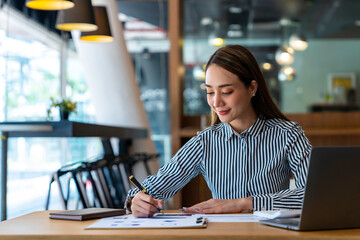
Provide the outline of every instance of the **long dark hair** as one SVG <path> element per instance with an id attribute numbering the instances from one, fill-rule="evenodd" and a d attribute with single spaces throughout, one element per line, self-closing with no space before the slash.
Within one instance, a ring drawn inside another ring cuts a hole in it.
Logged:
<path id="1" fill-rule="evenodd" d="M 251 100 L 252 105 L 256 113 L 266 119 L 272 119 L 276 118 L 288 121 L 288 119 L 279 109 L 273 101 L 262 73 L 258 64 L 255 58 L 249 50 L 239 45 L 229 45 L 218 49 L 215 53 L 214 52 L 208 61 L 205 72 L 211 64 L 215 64 L 220 67 L 238 76 L 239 80 L 243 82 L 246 87 L 250 87 L 252 79 L 256 81 L 259 86 L 255 95 Z M 220 120 L 215 112 L 211 108 L 211 123 L 212 125 L 220 122 Z"/>

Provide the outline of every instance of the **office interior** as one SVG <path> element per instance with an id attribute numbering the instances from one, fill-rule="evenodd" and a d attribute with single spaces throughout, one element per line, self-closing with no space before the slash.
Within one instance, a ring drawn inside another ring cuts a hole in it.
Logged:
<path id="1" fill-rule="evenodd" d="M 360 1 L 322 0 L 127 0 L 92 0 L 92 6 L 105 6 L 113 40 L 106 42 L 89 42 L 81 40 L 81 32 L 57 30 L 56 23 L 60 11 L 38 10 L 27 8 L 25 0 L 0 0 L 0 122 L 60 121 L 59 112 L 52 108 L 48 117 L 47 111 L 52 104 L 51 99 L 70 99 L 78 104 L 76 111 L 70 115 L 69 121 L 148 129 L 148 139 L 135 140 L 131 147 L 131 152 L 159 153 L 158 157 L 149 162 L 151 174 L 171 159 L 172 155 L 188 140 L 202 129 L 209 126 L 208 117 L 209 110 L 204 89 L 204 65 L 211 54 L 219 47 L 230 44 L 241 44 L 253 52 L 262 70 L 273 98 L 281 110 L 292 120 L 300 123 L 313 146 L 360 145 L 360 84 L 358 79 L 360 72 L 360 20 L 359 15 Z M 7 219 L 38 210 L 44 210 L 51 174 L 63 165 L 80 161 L 92 161 L 101 157 L 104 153 L 101 140 L 97 138 L 31 138 L 20 137 L 9 139 L 7 169 Z M 169 202 L 169 209 L 187 206 L 208 199 L 211 195 L 202 177 L 197 177 Z M 57 188 L 52 187 L 49 209 L 62 209 Z M 289 52 L 283 52 L 296 38 L 306 45 Z M 141 164 L 135 168 L 140 180 L 144 180 L 147 173 Z M 80 207 L 75 193 L 69 209 Z M 111 139 L 116 154 L 120 154 L 117 139 Z M 76 187 L 70 181 L 69 189 L 74 192 Z M 281 54 L 287 54 L 285 59 L 281 59 Z"/>

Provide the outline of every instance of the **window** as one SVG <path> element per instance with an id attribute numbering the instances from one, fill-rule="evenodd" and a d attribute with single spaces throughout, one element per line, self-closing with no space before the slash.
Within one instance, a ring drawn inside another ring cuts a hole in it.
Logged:
<path id="1" fill-rule="evenodd" d="M 70 117 L 71 120 L 90 122 L 94 119 L 94 111 L 90 103 L 86 83 L 82 75 L 82 71 L 77 59 L 76 53 L 71 46 L 71 41 L 68 45 L 66 57 L 67 57 L 66 74 L 67 83 L 61 83 L 60 77 L 61 73 L 61 51 L 62 41 L 60 37 L 45 30 L 39 25 L 34 23 L 14 12 L 8 13 L 9 9 L 2 8 L 0 14 L 0 31 L 0 65 L 5 67 L 0 67 L 0 121 L 44 121 L 47 117 L 47 110 L 51 102 L 50 97 L 57 99 L 65 96 L 61 96 L 61 84 L 66 84 L 66 97 L 78 102 L 77 113 Z M 102 147 L 99 139 L 91 138 L 79 138 L 75 139 L 53 138 L 49 139 L 39 138 L 10 138 L 8 148 L 8 186 L 7 201 L 8 205 L 7 214 L 9 219 L 32 211 L 44 209 L 49 183 L 49 174 L 68 162 L 86 160 L 102 154 Z M 59 191 L 54 191 L 51 200 L 51 209 L 62 209 L 56 195 Z M 54 121 L 59 119 L 58 113 L 53 111 Z M 6 18 L 1 18 L 5 11 Z M 21 24 L 26 20 L 28 24 Z M 31 27 L 31 31 L 26 30 Z"/>

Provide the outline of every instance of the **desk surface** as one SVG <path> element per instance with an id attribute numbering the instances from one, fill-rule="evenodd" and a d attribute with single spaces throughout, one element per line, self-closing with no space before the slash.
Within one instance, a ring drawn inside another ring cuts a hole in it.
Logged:
<path id="1" fill-rule="evenodd" d="M 257 223 L 209 223 L 207 228 L 201 229 L 138 229 L 116 230 L 85 230 L 84 228 L 98 220 L 91 220 L 82 222 L 62 220 L 53 220 L 48 218 L 50 211 L 39 211 L 5 221 L 0 223 L 0 240 L 19 239 L 29 239 L 33 240 L 38 239 L 44 240 L 48 239 L 65 240 L 95 240 L 134 239 L 138 240 L 145 239 L 159 239 L 163 240 L 172 239 L 229 239 L 308 239 L 360 239 L 360 229 L 322 231 L 300 232 L 270 227 Z"/>
<path id="2" fill-rule="evenodd" d="M 147 138 L 147 130 L 138 128 L 132 128 L 113 126 L 104 125 L 69 121 L 43 121 L 41 122 L 0 122 L 0 131 L 8 132 L 8 137 L 109 137 L 114 137 L 131 139 L 134 138 Z"/>

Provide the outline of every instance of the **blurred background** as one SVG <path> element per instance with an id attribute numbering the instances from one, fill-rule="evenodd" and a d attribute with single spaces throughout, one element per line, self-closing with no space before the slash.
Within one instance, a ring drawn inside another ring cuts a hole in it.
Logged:
<path id="1" fill-rule="evenodd" d="M 151 131 L 151 137 L 160 156 L 159 160 L 161 165 L 170 159 L 175 149 L 207 124 L 206 117 L 209 111 L 204 90 L 204 65 L 212 53 L 219 47 L 230 44 L 241 44 L 252 51 L 262 69 L 273 98 L 283 112 L 287 114 L 329 111 L 358 111 L 360 95 L 358 78 L 360 71 L 360 1 L 334 0 L 181 0 L 177 9 L 170 10 L 169 2 L 164 0 L 132 1 L 117 0 L 116 4 L 118 12 L 118 20 L 123 28 L 123 36 L 133 64 L 142 102 L 146 111 Z M 71 121 L 96 122 L 96 110 L 91 101 L 91 92 L 84 76 L 84 69 L 78 55 L 78 51 L 70 33 L 55 28 L 58 11 L 41 11 L 27 8 L 24 0 L 1 0 L 0 6 L 0 121 L 28 121 L 45 120 L 51 97 L 58 98 L 70 98 L 78 103 L 76 114 L 71 115 Z M 9 140 L 8 165 L 8 218 L 14 217 L 35 210 L 42 210 L 45 203 L 50 173 L 66 163 L 86 159 L 95 159 L 103 153 L 100 139 L 63 139 L 15 138 Z M 169 27 L 172 10 L 178 14 L 181 64 L 178 98 L 170 88 L 169 53 L 171 49 Z M 169 108 L 174 101 L 178 104 L 179 109 Z M 55 209 L 61 205 L 54 200 L 51 207 Z M 58 113 L 53 112 L 54 120 L 59 120 Z M 116 62 L 109 62 L 114 68 L 118 67 Z M 179 110 L 179 116 L 170 115 Z M 196 129 L 189 133 L 186 128 Z M 107 108 L 116 108 L 110 104 Z M 174 140 L 179 143 L 174 147 Z"/>

